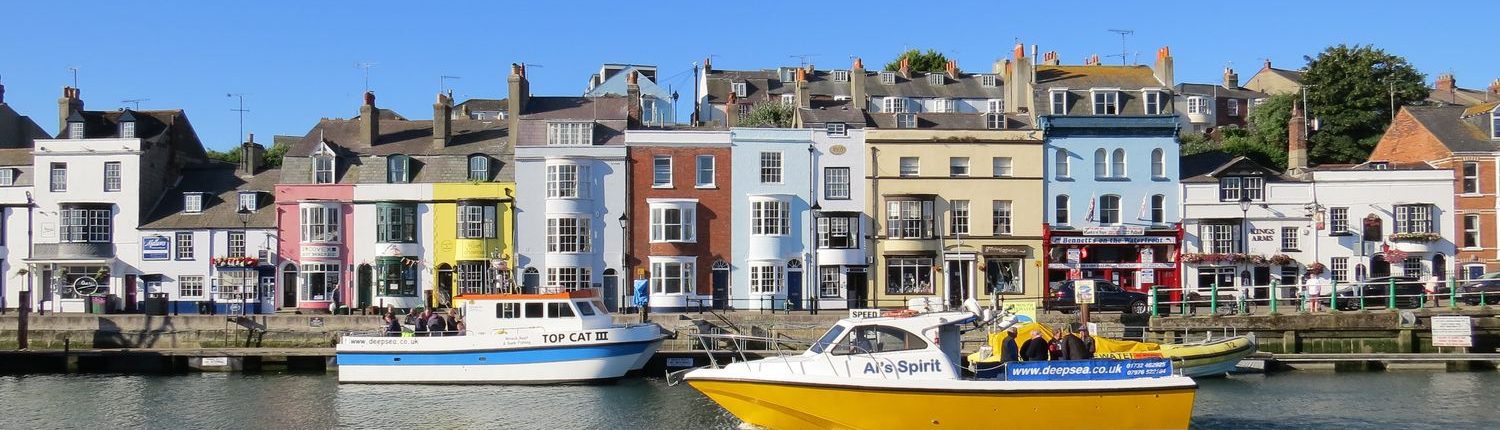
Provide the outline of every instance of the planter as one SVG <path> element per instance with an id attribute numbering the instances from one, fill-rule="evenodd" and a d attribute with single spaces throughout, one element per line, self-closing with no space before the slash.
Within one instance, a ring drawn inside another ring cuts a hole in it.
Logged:
<path id="1" fill-rule="evenodd" d="M 1420 254 L 1429 252 L 1431 250 L 1433 242 L 1398 241 L 1397 242 L 1393 242 L 1394 248 L 1409 254 Z"/>

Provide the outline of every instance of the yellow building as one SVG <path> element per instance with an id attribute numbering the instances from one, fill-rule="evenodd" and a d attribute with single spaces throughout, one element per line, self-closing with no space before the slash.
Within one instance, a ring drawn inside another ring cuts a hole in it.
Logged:
<path id="1" fill-rule="evenodd" d="M 433 185 L 434 213 L 434 269 L 436 290 L 450 298 L 462 293 L 492 293 L 504 288 L 515 287 L 515 274 L 511 272 L 515 254 L 514 237 L 514 182 L 470 182 L 466 183 L 438 183 Z"/>
<path id="2" fill-rule="evenodd" d="M 931 124 L 931 128 L 867 128 L 868 213 L 875 219 L 871 297 L 882 307 L 925 297 L 953 307 L 972 297 L 987 305 L 995 297 L 1017 303 L 1034 303 L 1043 293 L 1041 262 L 1043 214 L 1043 147 L 1041 131 L 1015 128 L 1020 120 L 988 118 L 980 125 L 969 124 L 971 117 L 994 116 L 999 114 L 897 114 L 924 116 L 911 124 Z M 883 115 L 872 114 L 878 126 Z"/>

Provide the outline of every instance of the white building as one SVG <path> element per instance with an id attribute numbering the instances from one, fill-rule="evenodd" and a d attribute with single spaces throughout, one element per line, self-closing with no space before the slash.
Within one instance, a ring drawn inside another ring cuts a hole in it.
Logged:
<path id="1" fill-rule="evenodd" d="M 867 236 L 872 234 L 873 219 L 865 213 L 867 202 L 866 147 L 863 113 L 856 109 L 804 109 L 800 113 L 805 126 L 812 129 L 814 175 L 812 199 L 817 206 L 814 214 L 816 233 L 814 262 L 816 266 L 814 289 L 809 295 L 816 294 L 820 309 L 868 308 L 868 272 L 871 261 Z"/>
<path id="2" fill-rule="evenodd" d="M 0 309 L 14 309 L 20 307 L 20 292 L 33 287 L 21 272 L 25 266 L 21 261 L 29 256 L 30 242 L 28 232 L 30 218 L 35 212 L 29 207 L 34 179 L 32 151 L 34 138 L 46 138 L 46 133 L 35 122 L 11 109 L 4 101 L 4 86 L 0 84 Z"/>
<path id="3" fill-rule="evenodd" d="M 357 287 L 354 304 L 366 303 L 383 308 L 389 305 L 402 310 L 424 306 L 423 295 L 417 292 L 431 290 L 432 286 L 420 281 L 436 277 L 432 265 L 404 264 L 400 276 L 389 276 L 378 268 L 382 258 L 417 258 L 421 261 L 434 261 L 434 229 L 420 226 L 435 226 L 435 203 L 433 197 L 433 183 L 396 183 L 391 184 L 360 184 L 354 188 L 354 221 L 352 253 L 356 266 L 354 283 Z M 404 222 L 386 222 L 387 218 L 404 218 L 408 215 L 414 215 L 415 225 L 408 225 Z M 409 294 L 386 294 L 390 290 L 403 289 L 416 290 Z M 400 277 L 397 288 L 390 286 L 389 279 Z"/>

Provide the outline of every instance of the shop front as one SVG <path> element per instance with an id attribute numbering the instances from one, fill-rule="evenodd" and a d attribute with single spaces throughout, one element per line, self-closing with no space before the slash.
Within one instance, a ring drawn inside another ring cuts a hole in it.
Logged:
<path id="1" fill-rule="evenodd" d="M 1070 279 L 1098 279 L 1110 281 L 1128 291 L 1147 292 L 1154 286 L 1176 288 L 1179 284 L 1179 270 L 1178 255 L 1181 236 L 1181 229 L 1151 229 L 1129 226 L 1112 226 L 1108 227 L 1091 227 L 1078 230 L 1048 229 L 1044 231 L 1047 260 L 1046 285 Z"/>

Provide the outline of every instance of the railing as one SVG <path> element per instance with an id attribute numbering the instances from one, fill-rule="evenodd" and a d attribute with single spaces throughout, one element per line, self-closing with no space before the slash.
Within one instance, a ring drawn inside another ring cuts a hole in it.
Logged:
<path id="1" fill-rule="evenodd" d="M 1462 306 L 1487 305 L 1498 300 L 1482 288 L 1471 290 L 1459 286 L 1459 282 L 1453 279 L 1442 281 L 1401 281 L 1388 280 L 1348 282 L 1333 281 L 1317 285 L 1298 284 L 1282 285 L 1273 281 L 1270 285 L 1250 286 L 1221 286 L 1217 283 L 1183 288 L 1153 287 L 1150 296 L 1154 302 L 1150 307 L 1153 316 L 1196 315 L 1205 309 L 1209 315 L 1240 315 L 1358 311 L 1373 309 L 1393 310 L 1406 308 L 1443 307 L 1456 310 Z"/>

